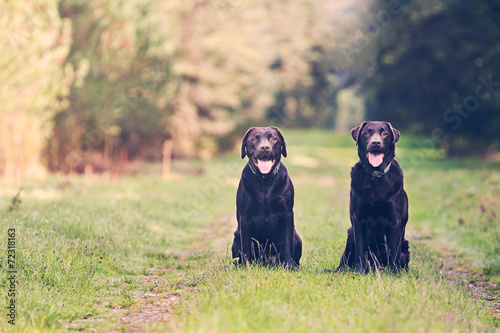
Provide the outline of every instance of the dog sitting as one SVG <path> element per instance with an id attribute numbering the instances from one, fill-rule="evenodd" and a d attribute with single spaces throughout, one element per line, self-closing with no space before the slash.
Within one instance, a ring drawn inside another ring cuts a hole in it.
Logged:
<path id="1" fill-rule="evenodd" d="M 234 239 L 232 247 L 232 256 L 240 263 L 245 264 L 252 262 L 283 265 L 289 269 L 297 270 L 302 253 L 302 242 L 295 229 L 293 212 L 294 198 L 294 188 L 286 168 L 281 161 L 281 155 L 287 157 L 286 142 L 278 128 L 274 127 L 253 127 L 247 131 L 242 141 L 241 152 L 242 159 L 248 156 L 249 160 L 242 173 L 237 192 L 237 216 L 238 226 L 234 234 Z"/>
<path id="2" fill-rule="evenodd" d="M 408 198 L 403 186 L 403 173 L 401 167 L 395 159 L 395 145 L 401 134 L 387 122 L 378 122 L 366 121 L 351 130 L 351 134 L 357 145 L 359 160 L 352 169 L 351 174 L 350 209 L 351 226 L 348 230 L 346 247 L 336 271 L 350 267 L 366 273 L 373 266 L 378 268 L 387 266 L 393 271 L 400 269 L 408 269 L 410 255 L 408 242 L 405 238 L 405 229 L 408 219 Z"/>

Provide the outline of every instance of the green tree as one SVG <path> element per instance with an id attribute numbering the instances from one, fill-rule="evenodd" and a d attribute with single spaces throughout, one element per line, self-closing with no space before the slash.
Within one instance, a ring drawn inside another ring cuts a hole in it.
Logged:
<path id="1" fill-rule="evenodd" d="M 40 160 L 43 145 L 51 129 L 50 121 L 55 112 L 66 105 L 65 97 L 72 81 L 72 70 L 62 65 L 68 53 L 71 40 L 71 27 L 70 22 L 59 17 L 56 0 L 12 1 L 0 1 L 0 24 L 2 37 L 0 39 L 0 118 L 0 168 L 6 177 L 13 178 L 24 176 L 39 176 L 44 173 Z"/>
<path id="2" fill-rule="evenodd" d="M 497 129 L 500 125 L 500 84 L 491 82 L 500 82 L 500 28 L 497 21 L 500 16 L 500 6 L 498 2 L 485 0 L 469 2 L 455 0 L 441 1 L 421 1 L 402 3 L 402 12 L 394 16 L 389 26 L 378 37 L 377 66 L 375 74 L 367 83 L 365 92 L 369 95 L 367 109 L 371 118 L 379 118 L 390 120 L 395 126 L 428 134 L 450 154 L 484 153 L 491 148 L 497 148 L 500 141 L 500 134 Z"/>
<path id="3" fill-rule="evenodd" d="M 74 27 L 71 51 L 66 61 L 78 74 L 78 78 L 72 87 L 69 97 L 70 104 L 54 118 L 55 126 L 52 138 L 46 148 L 47 162 L 51 170 L 73 171 L 80 170 L 88 163 L 104 168 L 110 167 L 113 159 L 120 157 L 125 160 L 136 157 L 145 158 L 148 152 L 143 152 L 137 144 L 148 147 L 155 146 L 159 152 L 166 133 L 164 120 L 168 110 L 167 104 L 158 97 L 158 92 L 168 79 L 168 63 L 164 58 L 158 57 L 149 51 L 159 41 L 154 41 L 152 31 L 154 24 L 151 13 L 154 9 L 151 2 L 137 1 L 97 1 L 63 0 L 59 9 L 61 16 L 71 20 Z"/>

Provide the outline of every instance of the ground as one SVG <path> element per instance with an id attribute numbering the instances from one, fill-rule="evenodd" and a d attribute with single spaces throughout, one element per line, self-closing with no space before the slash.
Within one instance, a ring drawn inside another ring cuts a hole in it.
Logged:
<path id="1" fill-rule="evenodd" d="M 446 159 L 438 149 L 418 147 L 419 138 L 403 135 L 397 149 L 397 158 L 405 171 L 405 185 L 410 201 L 408 232 L 412 255 L 409 271 L 394 275 L 387 272 L 326 274 L 323 269 L 336 267 L 342 253 L 348 222 L 349 169 L 358 160 L 352 138 L 323 131 L 284 131 L 290 155 L 284 160 L 296 189 L 295 219 L 297 230 L 304 242 L 304 253 L 299 272 L 256 266 L 242 269 L 233 265 L 230 256 L 232 233 L 235 228 L 235 195 L 239 177 L 245 161 L 240 159 L 237 151 L 217 157 L 210 161 L 175 161 L 173 179 L 161 180 L 159 166 L 148 166 L 146 174 L 130 177 L 102 175 L 84 176 L 55 175 L 43 180 L 4 181 L 0 191 L 2 227 L 0 257 L 6 258 L 8 226 L 16 229 L 17 302 L 15 326 L 8 324 L 5 315 L 0 316 L 0 329 L 23 332 L 76 330 L 105 332 L 196 331 L 230 332 L 290 330 L 295 332 L 326 331 L 494 331 L 499 328 L 500 238 L 499 204 L 500 178 L 498 164 L 477 159 Z M 7 299 L 6 263 L 3 259 L 0 272 L 1 308 Z M 10 210 L 11 200 L 21 187 L 20 200 Z"/>

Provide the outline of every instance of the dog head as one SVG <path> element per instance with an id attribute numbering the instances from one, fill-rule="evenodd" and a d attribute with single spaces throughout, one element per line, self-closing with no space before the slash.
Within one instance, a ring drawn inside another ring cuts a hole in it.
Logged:
<path id="1" fill-rule="evenodd" d="M 351 135 L 356 142 L 358 149 L 358 156 L 365 167 L 370 166 L 375 169 L 384 168 L 390 163 L 395 156 L 395 144 L 399 139 L 400 135 L 399 131 L 393 128 L 390 123 L 379 121 L 366 121 L 351 130 Z"/>
<path id="2" fill-rule="evenodd" d="M 244 158 L 248 156 L 253 170 L 257 170 L 263 175 L 269 174 L 280 162 L 281 154 L 285 157 L 287 156 L 286 143 L 283 136 L 277 127 L 251 127 L 246 133 L 242 141 L 241 153 L 241 157 Z"/>

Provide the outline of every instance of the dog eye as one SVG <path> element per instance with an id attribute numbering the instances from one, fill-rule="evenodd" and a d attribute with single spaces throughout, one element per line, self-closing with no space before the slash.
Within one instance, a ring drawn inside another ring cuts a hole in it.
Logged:
<path id="1" fill-rule="evenodd" d="M 366 131 L 362 133 L 364 134 L 362 135 L 366 136 L 370 136 L 370 132 Z"/>
<path id="2" fill-rule="evenodd" d="M 382 136 L 386 137 L 387 135 L 388 137 L 388 132 L 384 131 L 383 133 L 382 131 Z"/>
<path id="3" fill-rule="evenodd" d="M 277 138 L 275 137 L 271 137 L 270 140 L 270 142 L 275 143 L 277 140 Z"/>
<path id="4" fill-rule="evenodd" d="M 258 141 L 257 137 L 253 137 L 251 140 L 252 143 L 257 143 Z"/>

